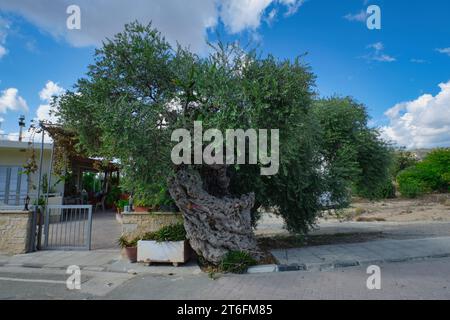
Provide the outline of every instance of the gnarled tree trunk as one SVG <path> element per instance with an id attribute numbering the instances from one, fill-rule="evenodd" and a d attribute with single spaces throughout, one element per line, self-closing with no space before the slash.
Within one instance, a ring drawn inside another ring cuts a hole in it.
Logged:
<path id="1" fill-rule="evenodd" d="M 254 206 L 255 198 L 254 194 L 243 195 L 239 198 L 233 198 L 228 195 L 228 187 L 229 181 L 226 175 L 226 166 L 209 166 L 202 170 L 203 181 L 198 171 L 186 168 L 181 168 L 174 177 L 169 180 L 169 192 L 184 216 L 184 223 L 188 238 L 193 249 L 208 261 L 217 264 L 221 261 L 223 257 L 228 251 L 239 250 L 248 252 L 258 260 L 261 256 L 251 225 L 251 215 L 250 210 Z"/>

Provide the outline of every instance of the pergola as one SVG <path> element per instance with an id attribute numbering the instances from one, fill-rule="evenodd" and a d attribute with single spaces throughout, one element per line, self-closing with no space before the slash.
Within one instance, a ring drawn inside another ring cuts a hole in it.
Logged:
<path id="1" fill-rule="evenodd" d="M 76 148 L 78 141 L 75 133 L 57 124 L 41 123 L 41 128 L 49 134 L 53 141 L 53 162 L 65 162 L 64 168 L 58 167 L 57 171 L 66 173 L 68 169 L 71 172 L 70 181 L 66 181 L 66 186 L 72 184 L 76 188 L 75 192 L 69 188 L 65 188 L 64 196 L 67 198 L 80 196 L 83 189 L 83 173 L 87 172 L 104 174 L 100 188 L 101 194 L 107 194 L 111 189 L 111 181 L 115 178 L 118 184 L 120 177 L 120 170 L 118 165 L 100 158 L 90 158 L 86 156 L 84 152 Z"/>
<path id="2" fill-rule="evenodd" d="M 102 160 L 87 158 L 79 156 L 75 156 L 70 158 L 71 164 L 72 177 L 75 183 L 79 190 L 81 190 L 83 186 L 82 179 L 84 172 L 99 173 L 103 173 L 104 177 L 101 189 L 104 193 L 107 193 L 111 187 L 109 183 L 114 177 L 114 175 L 118 182 L 120 178 L 120 171 L 117 165 L 110 162 L 105 165 Z"/>

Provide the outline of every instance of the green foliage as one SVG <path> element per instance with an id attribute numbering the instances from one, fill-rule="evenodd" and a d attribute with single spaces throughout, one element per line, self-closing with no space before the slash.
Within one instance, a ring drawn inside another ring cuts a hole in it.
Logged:
<path id="1" fill-rule="evenodd" d="M 45 198 L 42 195 L 39 199 L 39 200 L 37 199 L 33 200 L 33 205 L 38 206 L 45 206 L 46 204 Z"/>
<path id="2" fill-rule="evenodd" d="M 349 97 L 341 98 L 334 97 L 317 101 L 314 106 L 313 111 L 320 124 L 321 130 L 321 136 L 319 140 L 321 145 L 321 154 L 324 160 L 324 172 L 327 178 L 327 187 L 331 195 L 331 202 L 346 205 L 349 199 L 351 190 L 359 196 L 371 199 L 384 197 L 392 193 L 392 187 L 389 171 L 392 159 L 392 152 L 390 146 L 380 138 L 378 131 L 369 127 L 368 122 L 369 118 L 366 107 Z"/>
<path id="3" fill-rule="evenodd" d="M 171 197 L 165 184 L 147 184 L 143 186 L 139 185 L 135 186 L 136 193 L 135 196 L 134 205 L 137 206 L 157 208 L 164 207 L 170 207 L 175 205 L 175 204 Z"/>
<path id="4" fill-rule="evenodd" d="M 437 149 L 428 154 L 422 162 L 418 162 L 415 166 L 406 169 L 399 173 L 397 177 L 397 181 L 399 185 L 399 190 L 403 196 L 414 198 L 424 193 L 435 191 L 442 192 L 446 192 L 450 191 L 450 148 L 445 149 Z"/>
<path id="5" fill-rule="evenodd" d="M 84 189 L 88 192 L 95 192 L 100 190 L 101 188 L 101 182 L 97 175 L 93 173 L 87 172 L 88 173 L 83 173 L 82 181 L 83 189 Z"/>
<path id="6" fill-rule="evenodd" d="M 182 241 L 186 240 L 186 232 L 182 223 L 166 226 L 155 232 L 148 233 L 143 236 L 141 240 L 148 240 L 160 242 L 171 241 Z"/>
<path id="7" fill-rule="evenodd" d="M 426 188 L 424 183 L 420 180 L 418 172 L 416 168 L 408 168 L 400 173 L 397 179 L 399 186 L 399 190 L 402 195 L 409 198 L 415 198 L 421 195 L 426 192 Z"/>
<path id="8" fill-rule="evenodd" d="M 118 240 L 117 242 L 120 247 L 122 248 L 126 248 L 135 247 L 137 246 L 137 242 L 141 239 L 137 238 L 135 238 L 130 240 L 129 238 L 124 235 L 122 235 Z"/>
<path id="9" fill-rule="evenodd" d="M 47 173 L 44 173 L 42 177 L 41 189 L 43 193 L 47 193 L 47 192 L 51 194 L 56 192 L 55 186 L 56 184 L 51 185 L 49 189 L 48 184 L 48 177 Z"/>
<path id="10" fill-rule="evenodd" d="M 115 186 L 111 188 L 106 197 L 105 201 L 107 205 L 113 205 L 116 201 L 120 200 L 120 197 L 122 193 L 122 191 L 120 187 Z"/>
<path id="11" fill-rule="evenodd" d="M 122 212 L 124 209 L 124 207 L 129 205 L 129 202 L 130 201 L 121 199 L 115 202 L 115 206 L 121 210 Z"/>
<path id="12" fill-rule="evenodd" d="M 219 267 L 222 272 L 234 273 L 241 274 L 246 272 L 249 267 L 257 264 L 257 262 L 249 253 L 242 251 L 231 251 L 226 254 L 221 262 Z"/>
<path id="13" fill-rule="evenodd" d="M 395 179 L 400 172 L 408 168 L 415 166 L 418 162 L 418 160 L 414 153 L 401 149 L 400 150 L 396 150 L 394 153 L 394 157 L 391 176 Z"/>
<path id="14" fill-rule="evenodd" d="M 387 179 L 386 181 L 385 179 L 385 184 L 378 189 L 378 192 L 376 197 L 374 198 L 383 199 L 394 199 L 396 196 L 396 188 L 394 184 L 391 179 Z"/>

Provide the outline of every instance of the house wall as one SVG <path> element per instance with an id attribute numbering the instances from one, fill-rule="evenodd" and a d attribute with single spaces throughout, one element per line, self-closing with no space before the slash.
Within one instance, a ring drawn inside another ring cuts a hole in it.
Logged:
<path id="1" fill-rule="evenodd" d="M 25 211 L 0 211 L 0 254 L 20 254 L 28 252 L 32 213 Z"/>
<path id="2" fill-rule="evenodd" d="M 2 146 L 0 144 L 0 166 L 9 167 L 23 167 L 27 162 L 30 156 L 30 151 L 24 146 L 23 148 Z M 42 172 L 43 177 L 45 173 L 48 176 L 50 162 L 52 149 L 48 147 L 44 151 L 43 157 Z M 39 178 L 39 172 L 35 172 L 30 175 L 30 182 L 28 186 L 28 193 L 33 194 L 37 192 L 36 188 L 38 184 Z M 56 193 L 64 193 L 64 182 L 60 182 L 55 186 L 54 186 Z M 39 166 L 40 159 L 40 149 L 37 148 L 35 152 L 36 161 Z M 52 175 L 51 183 L 52 187 L 59 179 L 56 175 Z M 5 181 L 0 181 L 0 183 L 5 183 Z"/>

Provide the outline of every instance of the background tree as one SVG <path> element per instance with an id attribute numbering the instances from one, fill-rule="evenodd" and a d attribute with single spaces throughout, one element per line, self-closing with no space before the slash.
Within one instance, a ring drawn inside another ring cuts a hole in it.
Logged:
<path id="1" fill-rule="evenodd" d="M 426 156 L 424 160 L 406 168 L 398 174 L 397 179 L 399 186 L 399 190 L 402 195 L 407 197 L 414 198 L 425 193 L 434 192 L 450 192 L 450 148 L 440 148 L 432 151 Z"/>
<path id="2" fill-rule="evenodd" d="M 415 166 L 419 161 L 415 154 L 413 152 L 405 150 L 406 149 L 399 149 L 394 151 L 394 157 L 392 169 L 392 175 L 395 179 L 399 173 L 407 168 Z"/>
<path id="3" fill-rule="evenodd" d="M 346 204 L 349 200 L 352 193 L 369 199 L 385 197 L 393 194 L 393 187 L 389 171 L 392 161 L 392 151 L 390 146 L 381 139 L 378 131 L 368 126 L 369 117 L 365 106 L 348 97 L 343 98 L 334 97 L 316 101 L 313 109 L 322 130 L 320 139 L 321 151 L 324 161 L 324 173 L 327 177 L 328 187 L 331 193 L 332 203 Z"/>

